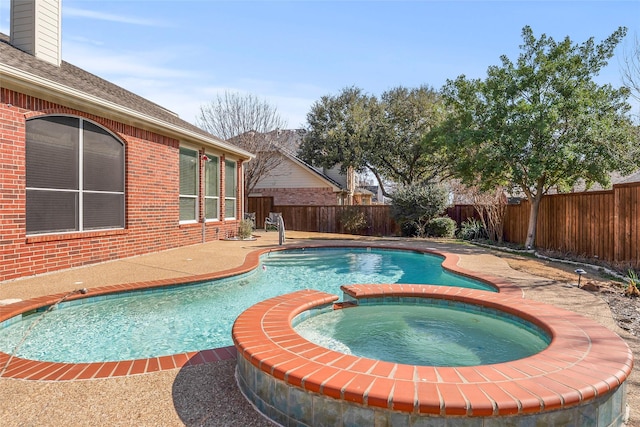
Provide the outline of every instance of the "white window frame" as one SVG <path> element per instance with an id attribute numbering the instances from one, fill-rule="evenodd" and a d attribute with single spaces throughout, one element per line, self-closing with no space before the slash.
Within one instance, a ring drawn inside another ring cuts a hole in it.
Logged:
<path id="1" fill-rule="evenodd" d="M 217 161 L 218 168 L 217 173 L 217 181 L 216 185 L 218 194 L 215 196 L 208 196 L 206 193 L 206 185 L 207 177 L 206 179 L 207 169 L 205 165 L 204 171 L 205 176 L 204 183 L 204 202 L 205 200 L 204 209 L 205 221 L 208 222 L 219 221 L 220 219 L 221 208 L 220 199 L 220 188 L 221 166 L 221 161 L 220 156 L 215 155 L 211 154 L 205 152 L 205 155 L 209 160 L 207 160 L 203 163 L 206 165 L 208 161 L 215 158 Z M 215 200 L 217 208 L 217 216 L 212 218 L 208 218 L 206 211 L 207 200 Z"/>
<path id="2" fill-rule="evenodd" d="M 195 210 L 193 219 L 179 220 L 179 224 L 189 224 L 198 223 L 199 219 L 199 207 L 200 185 L 200 160 L 199 149 L 195 147 L 185 144 L 180 144 L 179 151 L 179 158 L 180 156 L 180 150 L 184 149 L 195 152 L 196 167 L 195 170 L 196 175 L 195 179 L 196 183 L 196 188 L 195 195 L 191 194 L 181 194 L 180 183 L 179 186 L 179 200 L 186 199 L 191 199 L 195 200 Z M 180 217 L 180 206 L 179 208 L 179 219 Z M 179 177 L 181 172 L 179 168 Z M 179 166 L 180 169 L 180 163 Z"/>
<path id="3" fill-rule="evenodd" d="M 237 178 L 238 174 L 238 161 L 230 159 L 225 159 L 225 220 L 236 220 L 236 213 L 238 209 L 237 200 L 238 182 Z M 229 178 L 227 175 L 227 164 L 234 164 L 234 172 L 232 178 L 234 185 L 234 190 L 233 195 L 229 196 L 226 191 Z M 234 207 L 234 215 L 230 217 L 226 217 L 227 205 L 227 201 L 233 201 Z"/>

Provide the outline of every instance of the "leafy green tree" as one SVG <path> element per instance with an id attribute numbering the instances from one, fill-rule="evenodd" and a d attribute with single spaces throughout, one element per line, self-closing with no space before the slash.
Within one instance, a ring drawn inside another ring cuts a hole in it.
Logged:
<path id="1" fill-rule="evenodd" d="M 390 181 L 403 185 L 429 181 L 441 176 L 446 165 L 443 156 L 429 145 L 423 143 L 424 136 L 443 120 L 445 109 L 439 94 L 431 88 L 424 86 L 416 89 L 400 87 L 392 89 L 382 94 L 380 99 L 366 94 L 359 88 L 352 87 L 344 89 L 338 96 L 325 96 L 315 103 L 307 116 L 308 130 L 299 153 L 302 158 L 313 164 L 330 167 L 340 164 L 344 172 L 349 166 L 359 171 L 369 170 L 373 173 L 386 196 L 392 197 L 383 184 Z"/>
<path id="2" fill-rule="evenodd" d="M 448 193 L 444 188 L 433 184 L 411 184 L 399 188 L 394 194 L 391 205 L 391 214 L 395 221 L 399 223 L 403 230 L 404 234 L 413 234 L 421 237 L 425 235 L 427 226 L 430 221 L 444 212 L 448 202 Z"/>
<path id="3" fill-rule="evenodd" d="M 372 116 L 376 106 L 376 99 L 364 93 L 361 89 L 354 87 L 345 88 L 338 96 L 324 96 L 313 104 L 310 111 L 307 115 L 307 131 L 299 149 L 299 156 L 304 160 L 312 164 L 330 168 L 340 163 L 343 173 L 350 167 L 358 171 L 364 170 L 367 165 L 367 153 L 373 146 L 371 138 Z"/>
<path id="4" fill-rule="evenodd" d="M 408 185 L 434 181 L 445 176 L 447 164 L 443 156 L 433 150 L 433 146 L 423 144 L 424 136 L 443 121 L 445 110 L 440 94 L 429 87 L 423 86 L 416 89 L 409 89 L 402 87 L 395 88 L 383 93 L 379 102 L 378 117 L 374 124 L 373 137 L 375 149 L 370 151 L 370 162 L 374 167 L 373 174 L 403 185 Z"/>
<path id="5" fill-rule="evenodd" d="M 443 95 L 450 110 L 450 116 L 440 129 L 430 136 L 441 138 L 450 151 L 450 158 L 456 173 L 467 185 L 479 184 L 485 190 L 504 184 L 523 191 L 532 204 L 525 246 L 534 246 L 539 204 L 543 196 L 553 187 L 561 191 L 569 188 L 581 179 L 607 185 L 611 171 L 630 172 L 638 163 L 638 141 L 633 138 L 632 125 L 629 116 L 628 89 L 596 84 L 593 79 L 613 55 L 614 49 L 627 32 L 621 27 L 600 44 L 595 44 L 592 38 L 581 44 L 575 44 L 567 37 L 559 43 L 543 34 L 537 40 L 528 26 L 522 30 L 523 42 L 520 55 L 515 63 L 505 56 L 501 57 L 502 66 L 490 66 L 485 80 L 471 80 L 463 76 L 447 81 L 443 89 Z"/>

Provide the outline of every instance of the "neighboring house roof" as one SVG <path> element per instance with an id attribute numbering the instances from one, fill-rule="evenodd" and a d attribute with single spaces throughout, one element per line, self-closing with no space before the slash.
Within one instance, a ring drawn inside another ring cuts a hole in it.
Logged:
<path id="1" fill-rule="evenodd" d="M 174 113 L 150 101 L 67 62 L 63 61 L 59 67 L 35 57 L 12 46 L 7 35 L 0 33 L 0 78 L 3 87 L 32 95 L 73 108 L 120 121 L 137 127 L 144 123 L 145 127 L 179 139 L 189 138 L 203 144 L 216 147 L 235 154 L 242 158 L 254 158 L 253 154 L 232 145 L 181 119 Z"/>
<path id="2" fill-rule="evenodd" d="M 285 130 L 281 130 L 279 129 L 271 132 L 273 137 L 274 144 L 277 150 L 286 157 L 307 169 L 332 185 L 342 190 L 345 190 L 344 186 L 326 174 L 319 168 L 317 168 L 299 158 L 296 154 L 305 131 L 301 129 Z"/>
<path id="3" fill-rule="evenodd" d="M 638 171 L 629 175 L 622 175 L 617 172 L 612 172 L 610 175 L 610 184 L 608 187 L 604 187 L 597 183 L 594 183 L 591 187 L 587 188 L 584 181 L 580 180 L 577 184 L 573 186 L 571 192 L 575 193 L 578 192 L 593 191 L 610 190 L 614 184 L 619 184 L 636 182 L 640 182 L 640 171 Z M 556 191 L 548 193 L 551 194 L 556 193 Z"/>
<path id="4" fill-rule="evenodd" d="M 326 174 L 319 168 L 313 166 L 299 158 L 296 154 L 305 131 L 302 129 L 277 129 L 264 134 L 258 133 L 256 134 L 269 139 L 272 143 L 272 147 L 283 156 L 290 161 L 300 166 L 309 173 L 326 182 L 335 191 L 346 191 L 346 188 L 337 181 Z M 235 137 L 230 139 L 231 142 L 240 137 Z"/>
<path id="5" fill-rule="evenodd" d="M 280 148 L 287 151 L 292 154 L 296 155 L 306 131 L 303 129 L 277 129 L 268 133 L 268 134 L 273 140 L 276 145 Z"/>
<path id="6" fill-rule="evenodd" d="M 622 184 L 640 182 L 640 170 L 636 172 L 623 178 L 621 181 L 617 182 L 618 184 Z"/>
<path id="7" fill-rule="evenodd" d="M 284 149 L 280 149 L 279 152 L 292 161 L 300 165 L 311 173 L 330 184 L 333 187 L 338 190 L 347 191 L 344 187 L 327 175 L 322 172 L 322 171 L 315 168 L 311 165 L 305 162 L 296 156 L 292 154 Z"/>
<path id="8" fill-rule="evenodd" d="M 370 196 L 375 196 L 375 193 L 365 188 L 359 187 L 358 188 L 354 190 L 354 194 Z"/>
<path id="9" fill-rule="evenodd" d="M 363 187 L 360 188 L 363 188 L 367 190 L 372 196 L 373 197 L 373 201 L 375 202 L 382 201 L 378 199 L 382 199 L 380 192 L 380 187 L 377 185 L 367 185 Z"/>
<path id="10" fill-rule="evenodd" d="M 553 187 L 546 193 L 547 195 L 579 193 L 611 190 L 613 185 L 640 182 L 640 170 L 629 175 L 622 175 L 617 172 L 612 172 L 610 175 L 610 186 L 604 187 L 597 183 L 592 184 L 588 189 L 586 186 L 584 180 L 580 180 L 568 191 L 558 192 L 557 188 Z M 522 190 L 514 190 L 512 192 L 504 192 L 508 199 L 509 203 L 517 203 L 519 200 L 526 199 L 526 196 Z M 458 197 L 455 202 L 457 204 L 471 204 L 464 196 Z"/>

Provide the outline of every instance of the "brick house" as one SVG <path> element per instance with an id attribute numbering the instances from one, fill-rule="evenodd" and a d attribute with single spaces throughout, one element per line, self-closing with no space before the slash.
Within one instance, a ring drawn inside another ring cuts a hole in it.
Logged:
<path id="1" fill-rule="evenodd" d="M 243 210 L 243 164 L 254 156 L 195 127 L 168 110 L 62 60 L 60 53 L 60 0 L 11 0 L 11 35 L 0 35 L 0 281 L 77 266 L 195 244 L 236 234 Z"/>
<path id="2" fill-rule="evenodd" d="M 341 173 L 339 166 L 330 169 L 315 167 L 303 161 L 296 154 L 305 131 L 300 129 L 290 130 L 279 130 L 264 134 L 281 158 L 277 166 L 261 177 L 248 197 L 273 197 L 273 205 L 338 205 L 371 204 L 372 193 L 365 189 L 357 187 L 355 181 L 355 173 L 352 169 L 346 174 Z"/>

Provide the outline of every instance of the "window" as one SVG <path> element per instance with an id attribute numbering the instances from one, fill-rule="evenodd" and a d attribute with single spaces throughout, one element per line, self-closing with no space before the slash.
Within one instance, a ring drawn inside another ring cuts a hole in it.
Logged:
<path id="1" fill-rule="evenodd" d="M 204 162 L 205 180 L 205 216 L 206 220 L 214 220 L 219 219 L 219 193 L 220 189 L 219 172 L 219 158 L 211 155 L 206 155 L 206 161 Z"/>
<path id="2" fill-rule="evenodd" d="M 82 118 L 66 116 L 48 116 L 31 119 L 26 122 L 26 224 L 27 234 L 59 233 L 103 229 L 124 228 L 125 208 L 124 186 L 125 180 L 125 145 L 107 130 Z"/>
<path id="3" fill-rule="evenodd" d="M 197 222 L 198 190 L 198 151 L 182 147 L 179 150 L 180 183 L 179 208 L 179 216 L 180 222 Z"/>
<path id="4" fill-rule="evenodd" d="M 227 160 L 225 162 L 225 219 L 234 219 L 236 215 L 236 205 L 237 183 L 237 175 L 236 170 L 237 166 L 236 162 Z"/>

